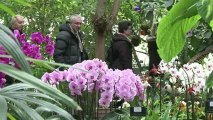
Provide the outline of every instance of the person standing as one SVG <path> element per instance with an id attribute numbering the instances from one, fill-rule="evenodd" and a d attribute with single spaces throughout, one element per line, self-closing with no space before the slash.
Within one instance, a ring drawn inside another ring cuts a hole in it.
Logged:
<path id="1" fill-rule="evenodd" d="M 132 23 L 129 21 L 122 21 L 118 23 L 118 33 L 115 33 L 112 38 L 112 60 L 110 64 L 109 62 L 109 68 L 123 70 L 128 69 L 132 69 L 132 46 L 131 41 L 128 37 L 132 34 Z M 116 102 L 114 106 L 116 109 L 124 103 L 124 99 L 121 100 Z M 119 98 L 115 98 L 116 101 Z"/>
<path id="2" fill-rule="evenodd" d="M 82 42 L 83 38 L 83 34 L 80 30 L 82 25 L 83 19 L 81 15 L 75 14 L 77 15 L 73 15 L 70 17 L 70 21 L 66 23 L 61 25 L 59 28 L 59 32 L 56 37 L 55 49 L 53 57 L 55 61 L 55 62 L 68 64 L 71 65 L 81 62 L 88 59 L 88 56 L 83 46 Z"/>
<path id="3" fill-rule="evenodd" d="M 24 17 L 20 15 L 14 15 L 16 16 L 12 17 L 11 21 L 11 25 L 10 28 L 13 33 L 15 31 L 13 30 L 18 30 L 21 35 L 23 32 L 24 22 L 25 24 L 24 19 Z"/>
<path id="4" fill-rule="evenodd" d="M 109 67 L 113 69 L 117 69 L 121 70 L 128 69 L 132 69 L 132 46 L 131 41 L 128 37 L 132 34 L 132 23 L 129 21 L 120 21 L 118 25 L 118 33 L 115 33 L 112 38 L 112 58 L 113 58 L 112 62 Z"/>
<path id="5" fill-rule="evenodd" d="M 13 16 L 10 22 L 9 30 L 10 29 L 14 34 L 14 30 L 18 30 L 20 35 L 21 34 L 23 33 L 24 21 L 24 17 L 20 15 L 16 15 L 14 16 Z M 6 81 L 5 86 L 11 85 L 17 82 L 20 82 L 18 81 L 17 81 L 13 78 L 7 75 L 5 75 L 5 77 Z M 9 62 L 10 60 L 9 58 L 8 60 L 8 64 L 12 64 Z"/>
<path id="6" fill-rule="evenodd" d="M 156 71 L 157 71 L 159 63 L 160 63 L 161 59 L 157 51 L 158 49 L 157 42 L 156 44 L 157 29 L 158 25 L 156 22 L 151 29 L 152 29 L 150 33 L 150 35 L 149 33 L 147 39 L 148 43 L 148 47 L 149 61 L 149 75 L 155 77 L 153 76 L 157 75 Z"/>

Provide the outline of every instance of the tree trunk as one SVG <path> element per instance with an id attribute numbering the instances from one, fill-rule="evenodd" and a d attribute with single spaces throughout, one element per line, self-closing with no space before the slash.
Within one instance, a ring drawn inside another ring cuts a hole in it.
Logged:
<path id="1" fill-rule="evenodd" d="M 113 7 L 111 12 L 110 15 L 106 15 L 106 12 L 107 0 L 98 0 L 97 5 L 96 14 L 94 20 L 94 27 L 96 35 L 96 43 L 95 54 L 96 58 L 98 58 L 102 60 L 105 60 L 105 40 L 107 32 L 111 32 L 111 28 L 114 22 L 116 17 L 119 10 L 120 2 L 122 1 L 118 0 L 114 0 Z M 109 16 L 108 18 L 105 16 Z"/>
<path id="2" fill-rule="evenodd" d="M 111 31 L 113 25 L 115 20 L 116 20 L 117 15 L 120 7 L 121 1 L 122 0 L 114 0 L 113 6 L 110 17 L 108 18 L 107 31 Z"/>
<path id="3" fill-rule="evenodd" d="M 107 0 L 98 0 L 97 5 L 96 14 L 94 20 L 94 27 L 96 35 L 96 41 L 95 54 L 96 58 L 100 58 L 98 59 L 104 60 L 104 53 L 105 37 L 105 31 L 106 27 L 105 29 L 106 21 L 104 19 L 105 9 L 107 5 Z"/>
<path id="4" fill-rule="evenodd" d="M 97 32 L 96 37 L 96 43 L 95 52 L 96 58 L 98 58 L 102 60 L 105 60 L 105 31 L 103 32 Z"/>

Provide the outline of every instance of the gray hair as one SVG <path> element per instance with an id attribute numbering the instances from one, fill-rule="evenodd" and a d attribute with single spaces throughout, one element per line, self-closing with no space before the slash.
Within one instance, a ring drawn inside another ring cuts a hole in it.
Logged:
<path id="1" fill-rule="evenodd" d="M 77 14 L 70 16 L 70 22 L 72 23 L 73 20 L 77 18 L 79 18 L 83 19 L 81 15 L 80 14 Z"/>
<path id="2" fill-rule="evenodd" d="M 21 17 L 24 18 L 24 17 L 20 15 L 17 15 L 13 16 L 10 23 L 11 23 L 12 26 L 17 20 L 17 17 Z"/>

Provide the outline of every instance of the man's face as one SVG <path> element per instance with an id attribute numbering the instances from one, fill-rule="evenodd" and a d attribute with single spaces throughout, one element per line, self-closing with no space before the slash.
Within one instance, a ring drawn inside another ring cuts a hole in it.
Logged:
<path id="1" fill-rule="evenodd" d="M 71 23 L 71 26 L 74 31 L 76 32 L 80 30 L 81 28 L 82 22 L 83 22 L 81 17 L 77 17 L 74 19 L 73 20 Z"/>
<path id="2" fill-rule="evenodd" d="M 24 25 L 24 18 L 22 16 L 18 16 L 17 15 L 16 20 L 12 27 L 14 28 L 12 29 L 15 29 L 22 30 Z"/>

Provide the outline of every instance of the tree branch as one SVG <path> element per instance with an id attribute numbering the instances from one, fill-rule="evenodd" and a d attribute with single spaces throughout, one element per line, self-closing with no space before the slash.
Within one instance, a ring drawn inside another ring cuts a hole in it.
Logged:
<path id="1" fill-rule="evenodd" d="M 98 0 L 97 5 L 96 14 L 95 15 L 94 22 L 99 19 L 103 16 L 104 16 L 105 11 L 107 4 L 107 0 Z"/>
<path id="2" fill-rule="evenodd" d="M 111 31 L 111 29 L 116 18 L 120 7 L 121 1 L 122 0 L 114 0 L 114 2 L 110 17 L 109 16 L 108 21 L 109 21 L 107 27 L 107 31 Z"/>

